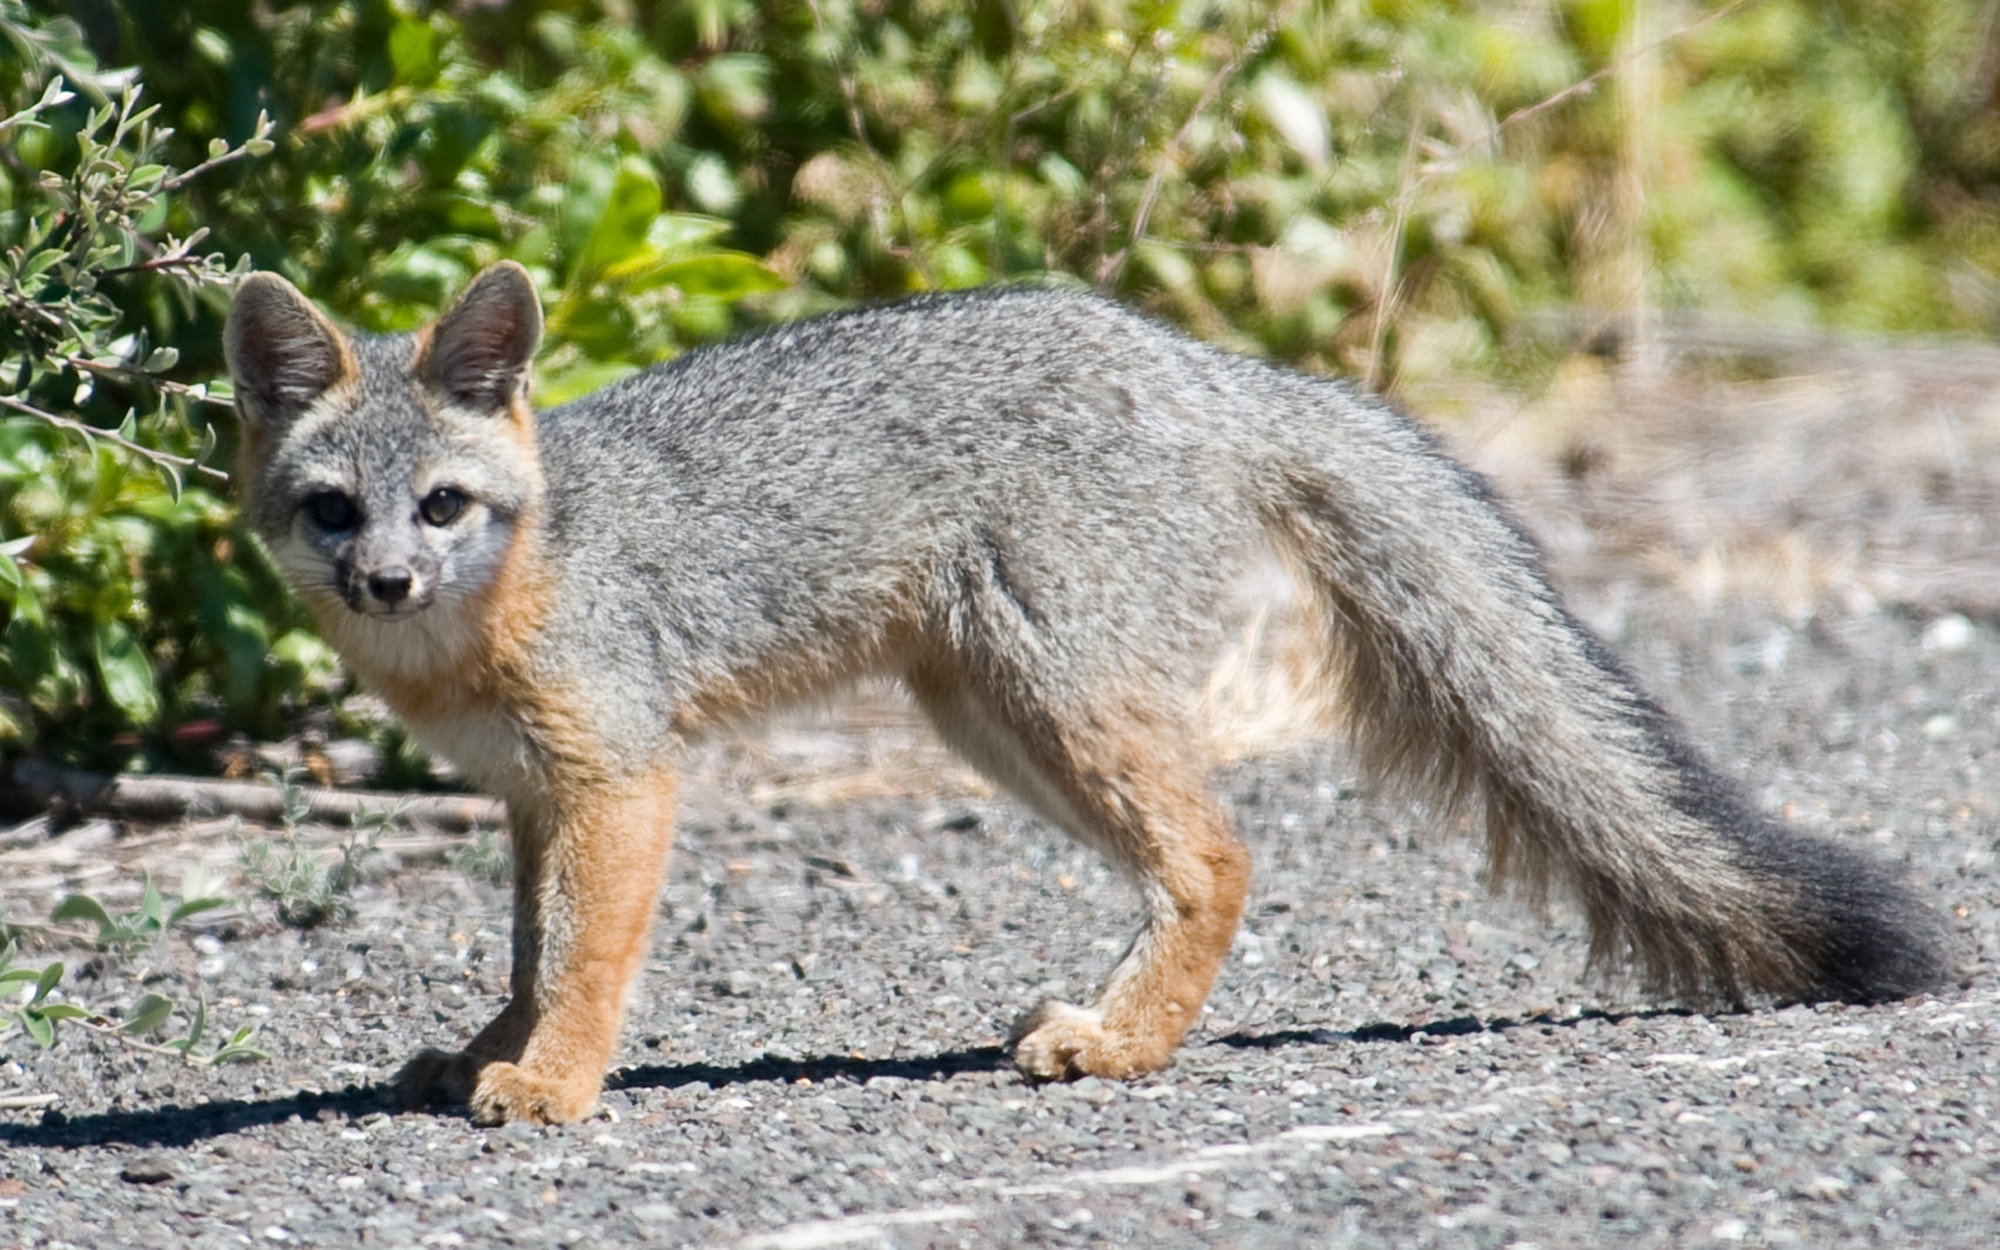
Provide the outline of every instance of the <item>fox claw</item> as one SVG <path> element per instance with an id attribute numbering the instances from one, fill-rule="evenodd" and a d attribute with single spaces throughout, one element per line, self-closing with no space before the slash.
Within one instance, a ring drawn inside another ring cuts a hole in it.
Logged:
<path id="1" fill-rule="evenodd" d="M 491 1062 L 480 1073 L 469 1101 L 474 1121 L 483 1125 L 496 1125 L 517 1121 L 543 1125 L 572 1122 L 586 1118 L 597 1104 L 598 1084 L 594 1081 L 583 1083 L 539 1076 L 513 1063 Z"/>
<path id="2" fill-rule="evenodd" d="M 1012 1041 L 1015 1066 L 1031 1079 L 1040 1081 L 1075 1080 L 1090 1076 L 1112 1079 L 1127 1079 L 1165 1066 L 1165 1057 L 1150 1055 L 1151 1049 L 1105 1027 L 1101 1012 L 1051 1000 L 1038 1005 L 1015 1025 Z"/>

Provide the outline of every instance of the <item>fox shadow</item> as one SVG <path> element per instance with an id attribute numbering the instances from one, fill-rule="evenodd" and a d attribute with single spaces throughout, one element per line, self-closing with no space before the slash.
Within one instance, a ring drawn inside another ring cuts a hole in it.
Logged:
<path id="1" fill-rule="evenodd" d="M 97 1146 L 189 1147 L 195 1143 L 289 1120 L 350 1121 L 400 1108 L 392 1083 L 351 1084 L 338 1091 L 301 1090 L 267 1098 L 231 1098 L 193 1104 L 72 1115 L 50 1108 L 37 1123 L 0 1124 L 0 1148 L 64 1149 Z M 698 1086 L 712 1090 L 753 1083 L 814 1084 L 843 1079 L 860 1085 L 877 1078 L 940 1082 L 971 1074 L 1012 1071 L 1006 1047 L 986 1045 L 921 1056 L 882 1059 L 835 1055 L 792 1058 L 769 1054 L 737 1064 L 645 1064 L 619 1069 L 607 1075 L 605 1090 L 674 1090 Z M 1198 1043 L 1189 1050 L 1269 1050 L 1344 1044 L 1419 1044 L 1428 1038 L 1502 1032 L 1521 1027 L 1574 1027 L 1587 1020 L 1617 1021 L 1687 1014 L 1670 1009 L 1627 1013 L 1588 1012 L 1560 1018 L 1540 1014 L 1526 1019 L 1461 1017 L 1424 1023 L 1376 1022 L 1348 1030 L 1317 1028 L 1254 1033 L 1240 1031 Z M 463 1119 L 463 1107 L 411 1112 Z"/>

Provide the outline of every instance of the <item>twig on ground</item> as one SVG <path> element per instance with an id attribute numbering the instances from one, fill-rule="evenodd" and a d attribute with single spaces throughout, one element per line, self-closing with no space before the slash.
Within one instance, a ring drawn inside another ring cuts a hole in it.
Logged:
<path id="1" fill-rule="evenodd" d="M 42 800 L 71 803 L 85 810 L 129 818 L 168 820 L 191 816 L 235 815 L 257 823 L 281 824 L 286 810 L 286 791 L 272 785 L 169 776 L 113 776 L 59 767 L 31 758 L 17 762 L 12 771 L 12 784 Z M 498 828 L 505 824 L 505 807 L 500 801 L 476 795 L 401 795 L 393 793 L 302 788 L 303 819 L 332 824 L 352 824 L 364 816 L 402 806 L 402 815 L 411 822 L 446 831 L 462 832 L 481 827 Z"/>

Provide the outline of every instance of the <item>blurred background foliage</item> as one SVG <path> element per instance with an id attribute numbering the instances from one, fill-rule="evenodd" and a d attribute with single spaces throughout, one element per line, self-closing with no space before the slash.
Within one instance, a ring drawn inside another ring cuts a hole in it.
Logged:
<path id="1" fill-rule="evenodd" d="M 0 135 L 0 246 L 32 253 L 63 214 L 45 180 L 76 170 L 90 105 L 135 78 L 171 133 L 142 160 L 180 171 L 258 138 L 267 113 L 274 152 L 212 168 L 134 213 L 127 253 L 140 257 L 206 226 L 205 249 L 287 275 L 342 319 L 376 331 L 420 325 L 479 267 L 509 256 L 530 266 L 550 308 L 538 398 L 554 403 L 721 334 L 862 299 L 1052 275 L 1102 288 L 1226 345 L 1428 396 L 1468 375 L 1533 388 L 1567 349 L 1679 319 L 1987 336 L 2000 330 L 2000 6 L 1996 0 L 1070 0 L 600 0 L 312 3 L 218 0 L 196 5 L 0 0 L 0 117 L 31 106 L 60 72 L 79 98 Z M 183 489 L 114 446 L 82 443 L 27 416 L 0 426 L 0 604 L 12 595 L 0 659 L 0 745 L 99 766 L 199 765 L 221 734 L 279 735 L 302 714 L 339 715 L 345 680 L 278 591 L 256 545 L 230 532 L 220 493 L 197 472 Z M 0 332 L 0 393 L 113 430 L 169 455 L 195 457 L 209 415 L 196 388 L 216 377 L 227 281 L 161 283 L 118 271 L 104 285 L 122 318 L 89 347 L 123 351 L 129 386 L 83 389 Z M 5 315 L 67 293 L 20 279 Z"/>

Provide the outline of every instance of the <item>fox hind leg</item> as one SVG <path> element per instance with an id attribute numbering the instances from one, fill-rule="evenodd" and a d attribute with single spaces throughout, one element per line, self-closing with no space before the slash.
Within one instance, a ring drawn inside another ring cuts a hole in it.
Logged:
<path id="1" fill-rule="evenodd" d="M 1089 1007 L 1046 1001 L 1018 1021 L 1013 1036 L 1015 1064 L 1034 1079 L 1125 1078 L 1162 1068 L 1200 1011 L 1233 939 L 1249 884 L 1249 857 L 1220 806 L 1204 787 L 1202 760 L 1187 744 L 1186 727 L 1143 706 L 1101 707 L 1067 718 L 1017 690 L 995 691 L 957 666 L 925 668 L 909 675 L 910 689 L 950 745 L 1065 831 L 1097 849 L 1137 883 L 1145 908 L 1145 923 Z"/>

